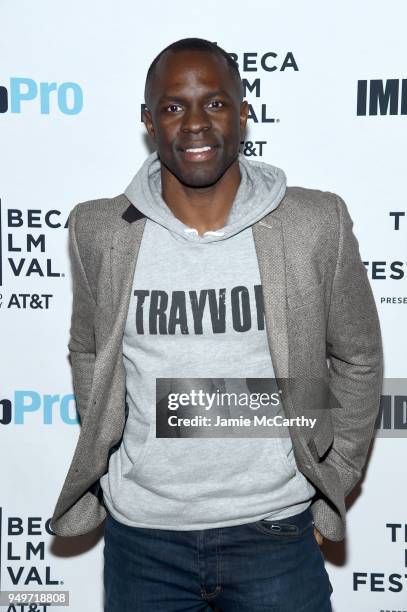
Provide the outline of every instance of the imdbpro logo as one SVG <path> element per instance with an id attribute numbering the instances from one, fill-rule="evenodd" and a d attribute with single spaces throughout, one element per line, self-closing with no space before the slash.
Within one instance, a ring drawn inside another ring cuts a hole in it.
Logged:
<path id="1" fill-rule="evenodd" d="M 0 113 L 21 113 L 28 104 L 36 103 L 41 114 L 49 114 L 57 109 L 62 113 L 68 115 L 75 115 L 81 112 L 83 105 L 83 93 L 79 84 L 72 82 L 65 82 L 58 85 L 56 82 L 37 82 L 30 78 L 12 77 L 8 88 L 0 84 Z"/>
<path id="2" fill-rule="evenodd" d="M 388 115 L 407 115 L 407 79 L 387 79 L 386 81 L 382 80 L 359 80 L 357 88 L 357 115 L 360 116 Z"/>
<path id="3" fill-rule="evenodd" d="M 75 395 L 72 393 L 64 395 L 54 394 L 55 395 L 48 394 L 42 395 L 38 392 L 34 390 L 15 390 L 13 400 L 6 398 L 0 398 L 0 425 L 29 425 L 33 423 L 41 423 L 45 425 L 51 425 L 57 421 L 61 421 L 68 425 L 74 425 L 78 424 L 78 414 L 76 408 L 76 404 Z"/>

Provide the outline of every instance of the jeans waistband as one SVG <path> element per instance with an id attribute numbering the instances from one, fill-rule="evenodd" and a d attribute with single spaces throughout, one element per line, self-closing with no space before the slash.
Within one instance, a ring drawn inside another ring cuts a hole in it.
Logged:
<path id="1" fill-rule="evenodd" d="M 301 530 L 308 526 L 313 519 L 313 515 L 309 505 L 305 510 L 297 514 L 281 519 L 260 519 L 257 523 L 263 523 L 268 526 L 275 525 L 296 525 L 300 531 Z M 119 528 L 125 529 L 129 531 L 133 530 L 144 531 L 150 528 L 138 528 L 130 527 L 116 520 L 108 510 L 107 513 L 107 521 Z M 235 529 L 241 527 L 241 525 L 237 525 L 230 527 L 226 527 L 226 529 Z M 200 530 L 191 530 L 195 532 Z"/>

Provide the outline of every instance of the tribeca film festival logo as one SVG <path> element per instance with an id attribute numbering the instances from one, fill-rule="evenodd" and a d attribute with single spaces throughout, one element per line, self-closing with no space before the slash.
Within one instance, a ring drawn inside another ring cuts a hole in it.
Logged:
<path id="1" fill-rule="evenodd" d="M 228 53 L 238 65 L 244 89 L 244 95 L 249 104 L 248 126 L 251 121 L 256 124 L 278 124 L 281 120 L 273 116 L 269 103 L 260 101 L 263 95 L 262 86 L 263 83 L 262 78 L 276 72 L 298 72 L 299 69 L 297 61 L 292 51 L 280 52 L 271 51 L 261 54 L 257 52 L 242 52 L 239 54 L 232 52 Z M 241 142 L 242 153 L 248 157 L 263 157 L 268 140 L 257 140 L 255 141 L 247 140 Z M 142 113 L 146 106 L 143 102 L 141 106 L 140 118 L 143 122 Z M 254 97 L 255 103 L 250 102 Z M 270 91 L 270 87 L 266 90 Z"/>
<path id="2" fill-rule="evenodd" d="M 374 281 L 391 280 L 398 281 L 406 279 L 406 272 L 407 262 L 400 259 L 391 261 L 384 260 L 362 261 L 366 268 L 369 278 Z M 407 231 L 407 221 L 405 211 L 391 211 L 387 214 L 390 218 L 390 228 L 396 232 L 402 232 L 403 236 Z M 380 304 L 407 304 L 407 296 L 391 296 L 387 295 L 380 297 Z"/>
<path id="3" fill-rule="evenodd" d="M 55 395 L 47 394 L 42 395 L 36 391 L 32 390 L 16 390 L 14 393 L 14 399 L 4 398 L 0 400 L 0 425 L 4 425 L 28 426 L 41 424 L 47 426 L 53 425 L 56 421 L 61 422 L 67 425 L 77 425 L 79 422 L 76 408 L 75 395 L 71 393 L 65 395 L 53 394 Z"/>
<path id="4" fill-rule="evenodd" d="M 9 86 L 0 85 L 0 113 L 8 113 L 21 114 L 25 109 L 34 108 L 41 114 L 47 115 L 58 111 L 63 114 L 68 115 L 76 115 L 81 112 L 83 105 L 83 93 L 79 84 L 74 82 L 64 82 L 60 84 L 53 82 L 37 82 L 31 78 L 23 77 L 10 77 Z"/>
<path id="5" fill-rule="evenodd" d="M 407 590 L 407 569 L 400 572 L 394 572 L 389 574 L 382 572 L 352 571 L 353 585 L 353 591 L 361 593 L 368 591 L 374 593 L 383 593 L 387 592 L 394 593 L 405 593 Z M 397 523 L 385 523 L 388 541 L 403 548 L 401 552 L 403 568 L 407 568 L 407 524 Z M 405 608 L 397 611 L 392 608 L 390 610 L 381 608 L 378 612 L 407 612 Z M 402 606 L 406 601 L 403 594 Z"/>
<path id="6" fill-rule="evenodd" d="M 397 115 L 407 115 L 407 79 L 387 79 L 386 81 L 378 79 L 369 80 L 358 80 L 357 85 L 357 116 Z"/>
<path id="7" fill-rule="evenodd" d="M 69 600 L 68 592 L 59 590 L 65 582 L 54 576 L 49 560 L 47 559 L 46 542 L 54 534 L 50 527 L 50 518 L 46 520 L 40 516 L 18 516 L 14 515 L 6 516 L 4 508 L 0 507 L 0 550 L 2 554 L 0 558 L 0 609 L 9 612 L 48 612 L 55 605 L 66 605 Z M 28 594 L 34 594 L 34 598 L 28 599 Z M 48 600 L 53 602 L 51 607 L 51 603 L 47 605 Z M 29 601 L 38 603 L 28 603 Z"/>
<path id="8" fill-rule="evenodd" d="M 51 307 L 53 293 L 12 292 L 8 294 L 3 290 L 5 277 L 15 279 L 43 279 L 60 278 L 66 275 L 56 270 L 55 271 L 51 257 L 47 256 L 46 243 L 47 235 L 44 230 L 51 231 L 63 231 L 65 237 L 69 213 L 63 213 L 55 209 L 44 211 L 40 209 L 31 209 L 23 210 L 15 208 L 5 209 L 0 198 L 0 309 L 29 310 L 47 310 Z M 67 216 L 65 222 L 61 219 L 61 215 Z M 2 239 L 2 229 L 4 225 L 4 239 Z"/>

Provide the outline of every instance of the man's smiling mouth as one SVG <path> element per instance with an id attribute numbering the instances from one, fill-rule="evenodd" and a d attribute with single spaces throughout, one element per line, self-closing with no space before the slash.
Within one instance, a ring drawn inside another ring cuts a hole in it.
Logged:
<path id="1" fill-rule="evenodd" d="M 217 148 L 218 150 L 218 145 L 204 145 L 200 146 L 192 146 L 188 147 L 180 148 L 182 155 L 187 161 L 205 161 L 212 158 L 216 153 Z"/>
<path id="2" fill-rule="evenodd" d="M 190 151 L 198 153 L 199 152 L 208 151 L 213 147 L 209 146 L 204 146 L 202 147 L 196 147 L 184 149 L 184 150 L 188 152 Z"/>

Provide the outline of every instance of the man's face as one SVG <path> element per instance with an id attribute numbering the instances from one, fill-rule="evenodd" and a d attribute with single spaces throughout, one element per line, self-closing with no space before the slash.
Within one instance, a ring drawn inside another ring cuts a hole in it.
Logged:
<path id="1" fill-rule="evenodd" d="M 248 101 L 241 102 L 238 87 L 225 60 L 210 53 L 184 51 L 175 53 L 166 53 L 160 58 L 151 88 L 151 99 L 149 109 L 144 112 L 144 121 L 149 134 L 154 139 L 161 162 L 180 182 L 191 187 L 206 187 L 216 183 L 237 158 L 248 115 Z M 211 148 L 200 153 L 186 150 L 203 147 Z"/>

